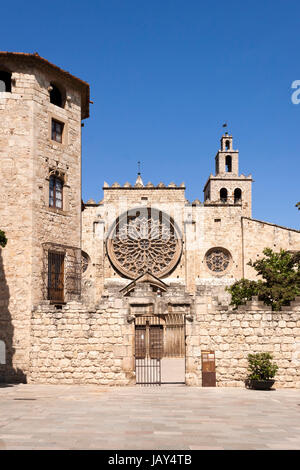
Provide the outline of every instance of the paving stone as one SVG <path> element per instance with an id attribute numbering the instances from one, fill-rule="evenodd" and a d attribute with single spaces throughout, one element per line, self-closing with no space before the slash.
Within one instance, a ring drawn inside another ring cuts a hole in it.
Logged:
<path id="1" fill-rule="evenodd" d="M 131 449 L 208 450 L 229 449 L 300 449 L 300 398 L 298 390 L 279 389 L 274 392 L 257 391 L 234 388 L 165 387 L 111 387 L 107 388 L 94 385 L 22 385 L 0 388 L 0 449 L 118 449 L 122 450 Z"/>

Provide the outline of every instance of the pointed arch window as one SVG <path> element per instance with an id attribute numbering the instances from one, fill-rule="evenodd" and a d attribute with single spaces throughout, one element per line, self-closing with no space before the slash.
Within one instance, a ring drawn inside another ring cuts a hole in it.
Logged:
<path id="1" fill-rule="evenodd" d="M 226 203 L 227 202 L 228 194 L 227 190 L 226 188 L 222 188 L 220 191 L 220 199 L 222 203 Z"/>

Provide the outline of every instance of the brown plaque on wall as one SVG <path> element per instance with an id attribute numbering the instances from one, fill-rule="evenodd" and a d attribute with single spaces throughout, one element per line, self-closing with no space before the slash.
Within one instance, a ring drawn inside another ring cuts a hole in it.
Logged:
<path id="1" fill-rule="evenodd" d="M 215 387 L 216 385 L 215 359 L 215 355 L 214 351 L 202 351 L 201 353 L 202 365 L 202 386 L 205 387 Z"/>

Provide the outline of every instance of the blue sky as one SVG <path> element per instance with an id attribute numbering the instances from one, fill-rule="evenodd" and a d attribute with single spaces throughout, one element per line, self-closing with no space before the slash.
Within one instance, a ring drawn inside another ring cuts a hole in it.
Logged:
<path id="1" fill-rule="evenodd" d="M 291 102 L 291 83 L 300 78 L 300 2 L 291 0 L 238 1 L 162 0 L 116 0 L 47 2 L 14 0 L 13 4 L 5 2 L 1 5 L 1 50 L 37 52 L 45 58 L 89 83 L 91 87 L 91 117 L 85 121 L 83 132 L 83 199 L 101 200 L 103 180 L 111 184 L 116 181 L 122 183 L 135 181 L 138 159 L 141 163 L 144 182 L 186 183 L 186 197 L 191 201 L 197 198 L 203 201 L 203 188 L 209 174 L 214 171 L 214 158 L 219 146 L 223 122 L 227 121 L 234 138 L 234 145 L 240 152 L 240 169 L 242 173 L 253 175 L 253 217 L 259 219 L 299 229 L 299 212 L 294 206 L 300 198 L 299 182 L 300 118 L 300 106 Z"/>

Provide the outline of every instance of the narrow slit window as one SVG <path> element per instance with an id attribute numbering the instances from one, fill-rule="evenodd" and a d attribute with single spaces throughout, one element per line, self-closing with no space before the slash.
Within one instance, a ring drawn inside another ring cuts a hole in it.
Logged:
<path id="1" fill-rule="evenodd" d="M 225 161 L 226 167 L 226 172 L 232 172 L 232 158 L 229 154 L 227 157 L 226 155 L 226 163 Z"/>
<path id="2" fill-rule="evenodd" d="M 6 363 L 6 346 L 4 341 L 2 340 L 0 340 L 0 363 L 1 365 L 5 365 Z"/>

